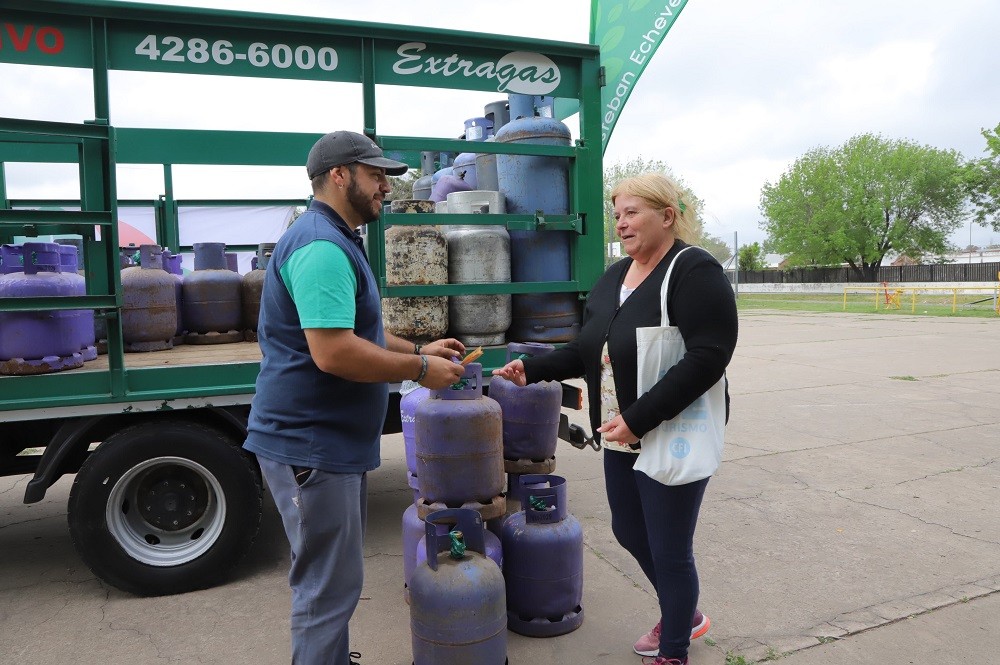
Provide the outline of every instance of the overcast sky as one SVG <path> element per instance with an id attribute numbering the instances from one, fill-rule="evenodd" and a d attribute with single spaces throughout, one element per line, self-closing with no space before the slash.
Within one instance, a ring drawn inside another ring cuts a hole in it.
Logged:
<path id="1" fill-rule="evenodd" d="M 605 156 L 606 164 L 638 157 L 665 161 L 706 203 L 707 231 L 730 242 L 737 231 L 740 245 L 764 239 L 758 206 L 762 185 L 775 180 L 810 147 L 839 145 L 858 133 L 873 132 L 979 157 L 986 146 L 979 130 L 1000 124 L 1000 3 L 995 0 L 954 0 L 948 3 L 923 0 L 774 0 L 756 3 L 743 0 L 690 0 L 635 88 L 620 117 Z M 112 82 L 113 125 L 327 131 L 338 128 L 360 128 L 360 103 L 324 104 L 321 112 L 303 110 L 294 100 L 322 83 L 142 74 L 114 72 Z M 271 0 L 176 0 L 170 4 L 288 13 L 491 32 L 578 42 L 588 41 L 589 0 L 464 2 Z M 79 121 L 92 116 L 90 81 L 82 71 L 44 72 L 38 69 L 0 66 L 0 115 Z M 485 96 L 402 89 L 380 94 L 379 132 L 386 134 L 458 135 L 463 119 L 478 114 Z M 231 169 L 222 177 L 191 167 L 177 177 L 178 196 L 305 196 L 307 187 L 300 168 L 280 173 L 258 169 Z M 39 196 L 73 186 L 73 171 L 26 168 L 9 173 L 11 197 Z M 158 170 L 132 166 L 119 175 L 121 197 L 153 197 L 161 186 Z M 1000 233 L 972 226 L 972 241 L 979 246 L 1000 241 Z M 951 238 L 960 247 L 969 243 L 969 226 Z M 413 112 L 439 103 L 450 112 Z M 163 87 L 183 102 L 164 104 Z"/>

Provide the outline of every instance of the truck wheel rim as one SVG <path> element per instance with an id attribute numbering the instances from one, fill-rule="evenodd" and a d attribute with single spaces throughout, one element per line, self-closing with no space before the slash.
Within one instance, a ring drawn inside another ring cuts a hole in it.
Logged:
<path id="1" fill-rule="evenodd" d="M 144 564 L 161 567 L 182 565 L 206 553 L 215 543 L 225 524 L 226 506 L 224 492 L 217 478 L 203 466 L 188 459 L 173 457 L 160 457 L 145 461 L 124 473 L 112 489 L 107 503 L 106 518 L 109 532 L 130 557 Z"/>

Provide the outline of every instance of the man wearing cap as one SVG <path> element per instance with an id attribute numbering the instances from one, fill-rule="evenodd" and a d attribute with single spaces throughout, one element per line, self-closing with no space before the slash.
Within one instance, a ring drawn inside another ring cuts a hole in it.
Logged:
<path id="1" fill-rule="evenodd" d="M 363 575 L 363 539 L 366 516 L 366 474 L 380 465 L 379 443 L 387 406 L 388 383 L 412 379 L 431 389 L 443 388 L 461 379 L 462 366 L 452 361 L 465 350 L 457 339 L 444 339 L 420 346 L 383 331 L 380 295 L 357 229 L 378 218 L 383 200 L 390 190 L 386 175 L 402 175 L 409 167 L 386 157 L 370 137 L 341 130 L 324 135 L 310 150 L 305 167 L 315 196 L 309 207 L 279 239 L 268 265 L 262 294 L 258 333 L 262 357 L 244 447 L 255 454 L 280 513 L 291 548 L 291 606 L 292 660 L 295 665 L 350 665 L 348 623 L 360 597 Z"/>

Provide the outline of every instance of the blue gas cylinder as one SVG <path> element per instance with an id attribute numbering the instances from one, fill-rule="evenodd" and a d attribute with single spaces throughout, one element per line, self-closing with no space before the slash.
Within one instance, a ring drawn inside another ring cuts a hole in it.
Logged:
<path id="1" fill-rule="evenodd" d="M 506 635 L 507 619 L 503 577 L 498 565 L 485 555 L 485 532 L 480 515 L 472 510 L 457 509 L 436 512 L 427 516 L 425 535 L 425 563 L 414 569 L 409 586 L 413 665 L 505 665 L 507 650 Z"/>
<path id="2" fill-rule="evenodd" d="M 185 276 L 182 287 L 183 307 L 182 315 L 187 332 L 185 339 L 186 344 L 217 344 L 243 341 L 241 295 L 242 280 L 239 274 L 228 269 L 224 243 L 194 243 L 195 270 Z"/>
<path id="3" fill-rule="evenodd" d="M 477 155 L 473 152 L 463 152 L 456 157 L 453 165 L 454 175 L 461 177 L 471 190 L 478 189 L 477 168 Z M 493 120 L 487 117 L 477 117 L 464 120 L 465 128 L 463 137 L 466 141 L 477 142 L 482 142 L 492 135 L 493 125 Z"/>
<path id="4" fill-rule="evenodd" d="M 520 478 L 525 509 L 508 517 L 501 528 L 509 628 L 517 633 L 537 637 L 555 636 L 573 631 L 583 623 L 583 540 L 581 524 L 566 510 L 566 479 L 553 475 L 524 475 Z"/>
<path id="5" fill-rule="evenodd" d="M 503 489 L 502 416 L 498 402 L 483 395 L 481 363 L 470 363 L 465 368 L 462 380 L 449 388 L 432 391 L 431 396 L 417 405 L 415 415 L 416 474 L 419 480 L 421 495 L 428 503 L 442 502 L 448 507 L 458 507 L 469 501 L 487 502 L 500 495 Z"/>
<path id="6" fill-rule="evenodd" d="M 562 386 L 556 381 L 537 382 L 521 387 L 501 377 L 495 377 L 491 380 L 489 395 L 500 404 L 503 416 L 504 458 L 510 460 L 528 460 L 539 462 L 553 458 L 556 450 L 562 402 Z M 512 357 L 542 355 L 553 350 L 553 345 L 537 343 L 509 343 L 507 347 L 507 363 Z"/>
<path id="7" fill-rule="evenodd" d="M 477 171 L 476 162 L 476 153 L 460 153 L 456 158 L 453 168 L 453 174 L 460 179 L 472 190 L 478 189 Z"/>
<path id="8" fill-rule="evenodd" d="M 80 339 L 75 328 L 76 316 L 72 310 L 54 310 L 50 311 L 16 311 L 0 312 L 0 374 L 14 374 L 18 375 L 39 374 L 78 367 L 84 363 L 80 348 Z M 0 298 L 43 297 L 85 295 L 84 279 L 76 273 L 62 273 L 59 245 L 52 243 L 26 243 L 21 247 L 22 271 L 0 274 Z M 4 264 L 10 266 L 14 265 L 16 252 L 4 246 Z"/>
<path id="9" fill-rule="evenodd" d="M 567 158 L 521 155 L 497 155 L 498 185 L 506 197 L 508 213 L 563 215 L 569 213 L 568 162 Z M 524 341 L 551 342 L 569 341 L 579 330 L 579 308 L 576 293 L 555 293 L 551 294 L 515 294 L 512 300 L 512 324 L 507 337 Z M 571 255 L 572 233 L 567 231 L 511 231 L 511 269 L 513 282 L 569 281 L 571 277 Z M 495 142 L 512 144 L 570 146 L 571 134 L 566 125 L 554 118 L 534 116 L 534 104 L 537 98 L 511 94 L 510 99 L 511 121 L 495 133 Z"/>

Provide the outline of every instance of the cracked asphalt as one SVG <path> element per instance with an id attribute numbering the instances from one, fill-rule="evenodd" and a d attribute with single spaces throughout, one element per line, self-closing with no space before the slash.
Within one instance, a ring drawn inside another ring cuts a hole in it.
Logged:
<path id="1" fill-rule="evenodd" d="M 754 312 L 741 316 L 740 341 L 729 374 L 733 404 L 724 465 L 709 485 L 695 542 L 702 590 L 700 606 L 714 622 L 708 638 L 692 645 L 691 664 L 718 665 L 726 662 L 776 660 L 794 665 L 948 663 L 1000 663 L 1000 376 L 1000 320 Z M 288 663 L 287 548 L 275 510 L 268 498 L 260 537 L 228 582 L 207 591 L 157 598 L 136 598 L 103 584 L 80 562 L 71 545 L 65 514 L 71 478 L 62 478 L 39 504 L 21 504 L 27 475 L 0 479 L 0 664 Z M 585 537 L 585 622 L 579 630 L 558 638 L 534 639 L 508 634 L 509 663 L 638 664 L 629 645 L 656 621 L 656 600 L 636 564 L 613 542 L 598 453 L 559 445 L 556 472 L 569 479 L 570 509 L 583 525 Z M 399 524 L 410 499 L 401 437 L 385 437 L 382 468 L 371 475 L 365 589 L 352 625 L 352 643 L 363 663 L 410 664 L 409 608 L 403 603 Z"/>

